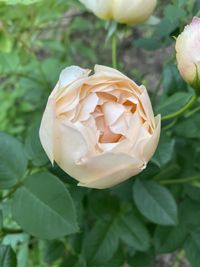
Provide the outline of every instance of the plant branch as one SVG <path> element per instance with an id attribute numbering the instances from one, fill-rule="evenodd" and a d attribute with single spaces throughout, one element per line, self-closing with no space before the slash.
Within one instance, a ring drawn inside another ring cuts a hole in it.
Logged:
<path id="1" fill-rule="evenodd" d="M 199 180 L 200 180 L 200 175 L 198 175 L 194 176 L 185 178 L 177 179 L 172 179 L 160 181 L 160 184 L 166 185 L 177 184 L 181 184 L 193 182 Z"/>
<path id="2" fill-rule="evenodd" d="M 0 201 L 1 201 L 8 198 L 13 195 L 18 188 L 23 185 L 23 179 L 21 180 L 19 180 L 9 192 L 5 195 L 0 197 Z"/>
<path id="3" fill-rule="evenodd" d="M 199 111 L 200 111 L 200 106 L 197 106 L 197 107 L 191 110 L 187 113 L 185 117 L 187 118 L 193 115 Z"/>
<path id="4" fill-rule="evenodd" d="M 178 111 L 162 117 L 162 121 L 171 119 L 176 118 L 183 114 L 184 113 L 193 106 L 196 101 L 197 101 L 198 97 L 197 95 L 194 95 L 186 105 Z"/>
<path id="5" fill-rule="evenodd" d="M 0 237 L 3 237 L 8 234 L 18 234 L 23 233 L 23 230 L 21 229 L 14 229 L 3 227 L 0 232 Z"/>
<path id="6" fill-rule="evenodd" d="M 117 40 L 116 35 L 117 34 L 113 33 L 112 40 L 112 64 L 113 68 L 117 69 Z"/>

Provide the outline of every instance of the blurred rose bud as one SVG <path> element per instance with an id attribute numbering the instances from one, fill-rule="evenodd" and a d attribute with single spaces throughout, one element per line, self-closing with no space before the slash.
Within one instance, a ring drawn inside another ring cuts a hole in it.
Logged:
<path id="1" fill-rule="evenodd" d="M 103 0 L 80 0 L 80 1 L 97 16 L 103 19 L 110 20 L 114 20 L 120 23 L 129 24 L 134 25 L 132 24 L 137 24 L 142 23 L 148 19 L 153 12 L 157 2 L 157 0 Z"/>
<path id="2" fill-rule="evenodd" d="M 200 90 L 200 18 L 194 17 L 191 24 L 186 26 L 184 30 L 178 37 L 176 41 L 176 57 L 178 65 L 178 68 L 184 80 L 196 89 Z"/>
<path id="3" fill-rule="evenodd" d="M 79 185 L 94 188 L 107 188 L 117 184 L 139 173 L 145 168 L 147 163 L 155 152 L 159 140 L 160 132 L 160 116 L 154 117 L 150 100 L 147 92 L 145 86 L 140 86 L 117 70 L 108 67 L 96 65 L 94 74 L 89 76 L 90 70 L 85 69 L 75 66 L 68 67 L 61 72 L 59 80 L 55 88 L 49 97 L 48 102 L 42 120 L 40 130 L 40 139 L 44 149 L 52 163 L 55 161 L 64 171 L 79 181 Z"/>

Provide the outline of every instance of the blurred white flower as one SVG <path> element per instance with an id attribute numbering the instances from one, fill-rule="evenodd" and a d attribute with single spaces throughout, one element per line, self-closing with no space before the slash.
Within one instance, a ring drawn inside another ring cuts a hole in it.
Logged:
<path id="1" fill-rule="evenodd" d="M 133 25 L 134 24 L 138 24 L 142 23 L 148 19 L 154 11 L 157 1 L 158 0 L 105 0 L 80 0 L 80 1 L 97 16 L 103 19 L 110 20 L 114 20 L 120 23 L 129 24 Z"/>

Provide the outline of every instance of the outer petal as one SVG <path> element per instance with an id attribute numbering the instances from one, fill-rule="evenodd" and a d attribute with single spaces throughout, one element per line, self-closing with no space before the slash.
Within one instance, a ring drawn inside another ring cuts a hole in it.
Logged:
<path id="1" fill-rule="evenodd" d="M 112 12 L 113 0 L 80 0 L 81 4 L 82 3 L 89 9 L 93 12 L 99 17 L 103 19 L 111 19 L 112 17 Z"/>
<path id="2" fill-rule="evenodd" d="M 93 188 L 102 189 L 111 187 L 126 180 L 135 175 L 139 173 L 143 170 L 144 164 L 142 161 L 132 157 L 126 154 L 117 154 L 107 153 L 90 159 L 83 167 L 82 179 L 78 179 L 81 181 L 78 185 Z"/>
<path id="3" fill-rule="evenodd" d="M 69 66 L 71 67 L 66 67 L 66 68 L 62 70 L 59 79 L 59 83 L 60 87 L 65 87 L 69 85 L 71 83 L 83 77 L 88 76 L 88 72 L 90 72 L 91 71 L 87 69 L 83 69 L 77 66 Z"/>
<path id="4" fill-rule="evenodd" d="M 61 120 L 57 120 L 56 122 L 55 137 L 55 146 L 54 150 L 55 158 L 56 163 L 66 172 L 75 178 L 81 177 L 83 174 L 82 175 L 82 170 L 79 166 L 86 157 L 88 154 L 89 149 L 86 141 L 83 136 L 73 125 Z"/>
<path id="5" fill-rule="evenodd" d="M 161 125 L 161 117 L 162 116 L 158 115 L 155 117 L 155 121 L 156 127 L 154 131 L 152 136 L 148 139 L 144 140 L 140 145 L 140 153 L 141 159 L 145 161 L 146 162 L 148 162 L 151 158 L 155 152 L 156 148 L 157 148 L 160 137 Z"/>
<path id="6" fill-rule="evenodd" d="M 60 167 L 66 172 L 77 180 L 81 183 L 78 185 L 94 188 L 105 188 L 110 187 L 123 181 L 138 173 L 142 170 L 144 165 L 142 161 L 138 159 L 132 157 L 126 154 L 120 153 L 117 154 L 107 153 L 97 156 L 88 154 L 89 152 L 87 142 L 78 130 L 69 125 L 64 122 L 57 121 L 56 131 L 55 148 L 55 160 Z"/>
<path id="7" fill-rule="evenodd" d="M 77 98 L 77 86 L 72 86 L 73 81 L 74 82 L 79 82 L 79 87 L 81 83 L 82 85 L 82 80 L 86 78 L 83 77 L 87 77 L 90 71 L 90 70 L 80 68 L 80 67 L 76 66 L 72 66 L 66 68 L 61 72 L 59 80 L 57 84 L 49 97 L 43 116 L 40 127 L 39 134 L 41 142 L 41 143 L 52 164 L 53 164 L 54 158 L 54 151 L 55 125 L 56 116 L 61 106 L 57 105 L 56 102 L 57 101 L 59 96 L 65 91 L 66 91 L 66 87 L 70 85 L 72 89 L 69 91 L 74 91 L 70 94 Z M 64 88 L 65 90 L 62 89 Z"/>
<path id="8" fill-rule="evenodd" d="M 61 74 L 60 75 L 58 83 L 56 87 L 52 92 L 51 96 L 55 97 L 57 99 L 63 97 L 63 94 L 66 94 L 66 88 L 70 86 L 71 84 L 71 90 L 69 91 L 76 90 L 78 86 L 78 85 L 73 86 L 72 83 L 77 82 L 75 83 L 80 83 L 79 85 L 79 87 L 83 79 L 84 81 L 84 78 L 88 77 L 88 76 L 91 71 L 88 69 L 83 69 L 77 66 L 71 66 L 62 70 Z"/>
<path id="9" fill-rule="evenodd" d="M 46 108 L 44 112 L 40 127 L 39 134 L 40 140 L 43 147 L 52 164 L 53 164 L 54 158 L 54 138 L 55 118 L 56 114 L 55 107 L 55 99 L 53 98 L 49 98 L 48 101 Z"/>
<path id="10" fill-rule="evenodd" d="M 142 106 L 145 112 L 145 114 L 148 120 L 151 124 L 152 128 L 155 128 L 155 120 L 153 111 L 151 102 L 147 91 L 145 87 L 143 86 L 141 86 L 141 87 L 143 91 L 140 97 L 140 100 L 142 104 Z"/>
<path id="11" fill-rule="evenodd" d="M 132 24 L 138 24 L 143 22 L 147 20 L 152 13 L 155 8 L 157 1 L 158 0 L 116 0 L 115 3 L 113 11 L 113 19 L 121 23 Z"/>

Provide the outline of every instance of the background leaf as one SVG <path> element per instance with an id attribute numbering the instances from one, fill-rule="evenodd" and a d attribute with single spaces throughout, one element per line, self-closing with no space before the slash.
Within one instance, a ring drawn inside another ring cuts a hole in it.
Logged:
<path id="1" fill-rule="evenodd" d="M 169 136 L 167 136 L 165 132 L 162 132 L 160 138 L 159 144 L 155 154 L 152 160 L 155 163 L 160 167 L 162 167 L 171 161 L 174 155 L 175 143 L 175 139 Z"/>
<path id="2" fill-rule="evenodd" d="M 185 244 L 184 248 L 185 248 L 186 255 L 190 262 L 192 267 L 197 267 L 199 266 L 200 258 L 200 232 L 198 231 L 196 232 L 192 232 L 186 241 Z"/>
<path id="3" fill-rule="evenodd" d="M 157 113 L 161 113 L 162 116 L 165 116 L 178 111 L 188 103 L 191 99 L 194 94 L 190 92 L 186 93 L 182 92 L 178 92 L 163 100 L 159 105 L 156 110 L 157 110 Z"/>
<path id="4" fill-rule="evenodd" d="M 14 185 L 18 180 L 22 178 L 25 173 L 27 165 L 27 158 L 26 158 L 23 146 L 17 139 L 5 133 L 1 132 L 0 133 L 0 145 L 1 149 L 0 160 L 0 188 L 8 188 Z M 17 155 L 16 157 L 16 153 L 17 151 Z"/>
<path id="5" fill-rule="evenodd" d="M 14 252 L 10 246 L 6 246 L 2 245 L 0 247 L 0 266 L 3 267 L 17 267 L 17 261 L 16 256 Z"/>
<path id="6" fill-rule="evenodd" d="M 165 188 L 152 181 L 142 181 L 138 180 L 134 183 L 133 192 L 133 196 L 137 207 L 141 213 L 151 221 L 158 224 L 165 225 L 176 225 L 178 221 L 177 214 L 177 208 L 176 203 L 169 191 Z"/>
<path id="7" fill-rule="evenodd" d="M 168 227 L 158 226 L 155 232 L 154 238 L 155 244 L 155 248 L 157 253 L 160 254 L 165 253 L 169 253 L 174 251 L 180 248 L 183 244 L 186 238 L 187 234 L 187 232 L 185 226 L 179 225 L 178 226 L 172 227 Z"/>
<path id="8" fill-rule="evenodd" d="M 114 220 L 102 221 L 98 221 L 91 231 L 87 236 L 84 243 L 83 250 L 85 256 L 88 262 L 88 264 L 92 266 L 96 264 L 101 264 L 105 263 L 110 260 L 116 251 L 118 247 L 118 234 L 116 230 L 116 223 L 115 218 Z"/>
<path id="9" fill-rule="evenodd" d="M 148 249 L 150 244 L 150 237 L 148 232 L 145 226 L 142 221 L 135 216 L 135 215 L 130 213 L 130 214 L 125 215 L 120 217 L 119 221 L 117 224 L 117 230 L 120 237 L 124 242 L 134 248 L 135 250 L 144 251 Z"/>

